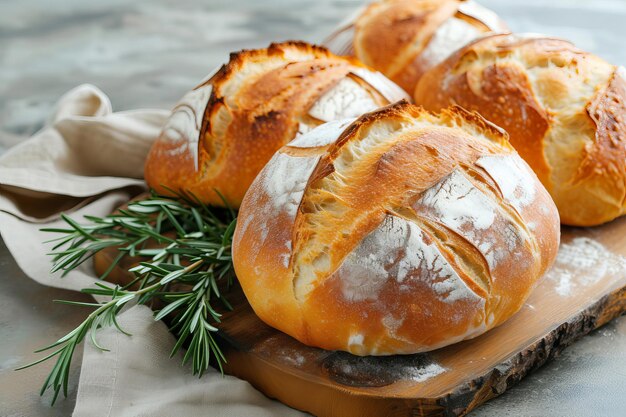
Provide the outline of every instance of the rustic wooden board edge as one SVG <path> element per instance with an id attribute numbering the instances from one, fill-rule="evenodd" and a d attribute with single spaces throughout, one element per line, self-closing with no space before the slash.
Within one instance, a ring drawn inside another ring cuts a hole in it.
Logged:
<path id="1" fill-rule="evenodd" d="M 343 389 L 327 384 L 321 385 L 299 376 L 297 372 L 287 372 L 253 352 L 240 352 L 222 338 L 222 342 L 228 362 L 225 366 L 226 373 L 246 380 L 270 398 L 277 399 L 293 408 L 324 417 L 399 416 L 418 416 L 423 417 L 446 416 L 463 416 L 487 401 L 500 395 L 518 383 L 528 374 L 560 354 L 567 346 L 613 319 L 626 312 L 626 287 L 621 287 L 595 301 L 570 320 L 559 325 L 523 350 L 509 357 L 484 375 L 466 382 L 456 390 L 435 398 L 417 398 L 410 400 L 403 398 L 391 399 L 387 397 L 356 393 L 347 387 Z M 359 397 L 360 407 L 354 407 L 355 397 Z M 318 398 L 312 400 L 308 393 L 315 394 Z"/>
<path id="2" fill-rule="evenodd" d="M 559 355 L 564 349 L 591 332 L 623 314 L 626 313 L 626 286 L 617 289 L 601 298 L 583 310 L 573 319 L 558 326 L 539 340 L 503 362 L 482 378 L 481 388 L 473 390 L 473 399 L 459 415 L 465 415 L 483 403 L 502 394 L 507 390 L 519 383 L 524 377 Z"/>

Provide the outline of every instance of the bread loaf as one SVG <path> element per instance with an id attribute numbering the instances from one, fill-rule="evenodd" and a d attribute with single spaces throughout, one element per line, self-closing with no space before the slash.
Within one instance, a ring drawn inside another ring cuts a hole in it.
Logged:
<path id="1" fill-rule="evenodd" d="M 477 41 L 457 52 L 422 78 L 415 92 L 416 101 L 431 110 L 438 110 L 454 103 L 481 114 L 507 131 L 512 144 L 533 169 L 555 200 L 563 224 L 589 226 L 604 223 L 624 214 L 626 206 L 626 85 L 624 69 L 610 64 L 592 54 L 582 51 L 567 41 L 534 35 L 493 35 Z"/>
<path id="2" fill-rule="evenodd" d="M 300 42 L 273 44 L 265 49 L 243 51 L 232 54 L 229 62 L 183 98 L 174 109 L 161 134 L 149 153 L 145 167 L 145 177 L 149 186 L 164 194 L 170 194 L 169 190 L 191 192 L 207 204 L 224 205 L 219 193 L 234 207 L 238 207 L 248 187 L 258 173 L 277 150 L 298 135 L 322 123 L 339 118 L 356 116 L 408 96 L 402 90 L 379 73 L 371 71 L 354 59 L 337 57 L 324 48 Z"/>
<path id="3" fill-rule="evenodd" d="M 508 32 L 508 28 L 496 14 L 471 0 L 383 0 L 372 3 L 353 19 L 343 25 L 326 40 L 325 44 L 329 46 L 333 52 L 355 56 L 367 65 L 377 69 L 394 81 L 408 92 L 413 92 L 417 82 L 423 73 L 449 56 L 452 52 L 473 40 L 490 32 Z"/>
<path id="4" fill-rule="evenodd" d="M 403 101 L 356 119 L 332 122 L 317 128 L 284 146 L 260 173 L 243 200 L 233 241 L 233 259 L 236 275 L 254 311 L 263 321 L 308 345 L 362 355 L 408 354 L 429 350 L 474 337 L 500 324 L 520 309 L 533 287 L 555 258 L 559 241 L 559 219 L 555 205 L 533 172 L 508 143 L 505 133 L 479 116 L 455 107 L 435 115 Z"/>

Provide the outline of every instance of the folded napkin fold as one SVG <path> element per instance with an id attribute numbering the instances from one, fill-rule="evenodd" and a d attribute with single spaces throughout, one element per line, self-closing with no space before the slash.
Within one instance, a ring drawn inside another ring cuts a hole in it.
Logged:
<path id="1" fill-rule="evenodd" d="M 60 213 L 65 212 L 80 220 L 84 214 L 103 216 L 146 189 L 143 179 L 143 163 L 151 144 L 170 112 L 162 110 L 139 110 L 113 113 L 110 101 L 102 91 L 91 85 L 80 85 L 63 96 L 45 127 L 32 137 L 8 149 L 0 158 L 0 234 L 18 264 L 29 277 L 44 285 L 74 290 L 91 287 L 97 278 L 88 262 L 64 277 L 50 273 L 50 257 L 46 255 L 50 247 L 41 243 L 50 238 L 40 227 L 61 227 Z M 175 341 L 163 323 L 154 321 L 148 307 L 136 306 L 124 312 L 120 318 L 121 326 L 131 333 L 130 337 L 111 329 L 103 329 L 98 341 L 111 350 L 103 353 L 86 341 L 74 415 L 79 416 L 258 416 L 289 416 L 302 414 L 264 396 L 245 382 L 232 377 L 223 377 L 212 369 L 201 378 L 193 376 L 190 369 L 181 365 L 180 357 L 168 358 Z"/>

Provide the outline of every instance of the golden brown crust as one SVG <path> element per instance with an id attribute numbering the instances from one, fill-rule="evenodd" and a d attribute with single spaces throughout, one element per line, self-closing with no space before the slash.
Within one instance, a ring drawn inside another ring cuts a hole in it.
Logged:
<path id="1" fill-rule="evenodd" d="M 373 3 L 354 22 L 354 39 L 353 44 L 355 55 L 365 63 L 381 71 L 407 91 L 413 91 L 417 82 L 424 72 L 433 66 L 441 53 L 450 53 L 459 46 L 459 39 L 465 38 L 468 42 L 481 34 L 493 31 L 508 31 L 505 24 L 498 19 L 488 19 L 482 14 L 491 12 L 472 3 L 461 0 L 388 0 Z M 476 13 L 463 12 L 462 8 L 471 4 L 472 9 L 480 8 Z M 440 29 L 439 40 L 433 41 Z M 433 51 L 428 51 L 431 42 Z"/>
<path id="2" fill-rule="evenodd" d="M 404 65 L 402 61 L 407 61 L 414 58 L 426 45 L 438 27 L 447 19 L 453 16 L 456 11 L 458 2 L 454 0 L 430 1 L 393 1 L 372 3 L 356 22 L 355 47 L 356 54 L 362 61 L 386 74 L 404 88 L 408 87 L 407 82 L 410 82 L 407 76 L 401 83 L 404 74 L 398 75 Z M 415 51 L 406 50 L 408 42 L 416 44 Z"/>
<path id="3" fill-rule="evenodd" d="M 625 91 L 623 78 L 617 76 L 615 67 L 563 40 L 540 37 L 527 37 L 515 35 L 492 35 L 470 44 L 424 75 L 415 91 L 416 102 L 431 110 L 436 110 L 454 103 L 482 114 L 508 132 L 512 144 L 531 166 L 554 198 L 564 223 L 575 225 L 593 225 L 603 223 L 623 214 L 626 209 L 624 202 L 624 183 L 626 176 L 624 165 L 624 130 L 626 122 L 621 115 Z"/>
<path id="4" fill-rule="evenodd" d="M 322 147 L 307 135 L 279 151 L 255 180 L 241 207 L 233 245 L 234 268 L 249 301 L 261 319 L 305 343 L 328 349 L 340 349 L 363 355 L 405 353 L 428 350 L 477 335 L 502 322 L 519 309 L 536 282 L 555 258 L 559 239 L 558 214 L 547 192 L 507 142 L 506 134 L 477 115 L 455 107 L 435 115 L 408 103 L 399 103 L 365 115 L 349 126 L 327 126 Z"/>
<path id="5" fill-rule="evenodd" d="M 572 182 L 576 184 L 590 184 L 600 197 L 604 199 L 604 205 L 593 206 L 599 212 L 591 213 L 582 213 L 578 222 L 585 222 L 581 219 L 592 217 L 601 221 L 610 220 L 623 214 L 626 210 L 626 82 L 623 69 L 616 69 L 608 85 L 603 91 L 599 91 L 586 108 L 589 115 L 596 127 L 594 141 L 588 144 L 584 149 L 582 161 Z"/>
<path id="6" fill-rule="evenodd" d="M 379 91 L 380 87 L 353 74 L 370 71 L 354 59 L 337 57 L 324 48 L 300 42 L 288 42 L 270 45 L 267 49 L 240 52 L 231 55 L 231 60 L 214 75 L 187 95 L 175 109 L 161 136 L 153 146 L 146 162 L 145 177 L 150 187 L 167 194 L 169 189 L 192 192 L 207 204 L 223 205 L 217 189 L 233 207 L 238 207 L 250 183 L 275 151 L 295 137 L 302 123 L 315 125 L 322 122 L 308 116 L 307 112 L 316 101 L 344 79 L 353 77 L 358 88 L 368 96 L 369 110 L 388 103 L 389 90 Z"/>
<path id="7" fill-rule="evenodd" d="M 511 143 L 525 160 L 532 166 L 543 183 L 549 179 L 550 171 L 543 152 L 543 139 L 549 128 L 550 116 L 538 101 L 533 92 L 527 74 L 519 66 L 487 66 L 480 72 L 466 72 L 456 69 L 449 72 L 448 68 L 442 65 L 434 69 L 425 76 L 420 90 L 415 91 L 419 99 L 418 103 L 432 110 L 443 108 L 452 103 L 489 116 L 490 120 L 509 132 Z M 467 64 L 476 52 L 470 46 L 454 54 L 457 63 L 457 68 Z M 439 82 L 445 78 L 446 88 L 441 90 L 429 87 Z M 507 103 L 517 103 L 508 107 Z"/>

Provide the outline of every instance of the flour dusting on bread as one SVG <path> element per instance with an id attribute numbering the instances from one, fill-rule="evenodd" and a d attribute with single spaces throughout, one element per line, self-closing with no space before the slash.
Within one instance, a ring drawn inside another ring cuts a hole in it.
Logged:
<path id="1" fill-rule="evenodd" d="M 400 283 L 406 280 L 419 280 L 427 284 L 440 300 L 450 303 L 459 300 L 480 298 L 472 292 L 433 243 L 427 241 L 423 233 L 417 225 L 401 218 L 389 214 L 376 229 L 365 238 L 354 251 L 350 253 L 336 273 L 341 280 L 341 287 L 344 298 L 349 301 L 376 300 L 390 278 Z"/>
<path id="2" fill-rule="evenodd" d="M 355 117 L 406 97 L 405 93 L 381 76 L 370 77 L 372 84 L 354 73 L 373 73 L 356 60 L 334 55 L 324 48 L 297 41 L 288 41 L 257 50 L 245 50 L 231 54 L 229 62 L 222 66 L 201 85 L 187 94 L 174 109 L 161 134 L 154 143 L 146 160 L 144 175 L 149 187 L 160 193 L 171 194 L 173 190 L 192 193 L 202 202 L 209 205 L 239 207 L 252 182 L 275 153 L 295 137 L 306 133 L 319 124 L 339 118 Z"/>
<path id="3" fill-rule="evenodd" d="M 525 164 L 517 164 L 519 159 L 502 134 L 479 116 L 454 108 L 436 115 L 404 101 L 367 114 L 352 122 L 342 121 L 315 129 L 284 147 L 263 171 L 244 199 L 233 247 L 235 271 L 251 304 L 261 319 L 307 344 L 331 350 L 345 350 L 358 355 L 386 355 L 427 351 L 476 336 L 499 324 L 520 309 L 538 279 L 556 256 L 559 238 L 558 216 L 549 196 Z M 522 217 L 507 199 L 524 209 Z M 475 162 L 486 156 L 482 169 Z M 246 223 L 246 217 L 253 215 L 254 223 Z M 264 229 L 268 230 L 266 241 L 261 241 Z M 536 222 L 532 230 L 525 222 Z"/>
<path id="4" fill-rule="evenodd" d="M 286 145 L 290 147 L 303 148 L 309 148 L 325 146 L 329 145 L 335 142 L 345 128 L 355 120 L 354 118 L 348 118 L 325 123 L 303 134 L 298 136 Z"/>
<path id="5" fill-rule="evenodd" d="M 357 117 L 365 113 L 373 110 L 379 107 L 376 102 L 368 91 L 356 82 L 348 77 L 341 79 L 332 89 L 321 96 L 313 105 L 309 110 L 309 116 L 325 122 L 329 122 L 334 120 Z"/>
<path id="6" fill-rule="evenodd" d="M 259 177 L 264 190 L 267 194 L 271 202 L 273 211 L 284 211 L 291 217 L 295 217 L 296 212 L 301 200 L 306 185 L 308 181 L 309 177 L 319 158 L 315 157 L 296 157 L 281 153 L 277 153 L 268 164 L 266 168 Z"/>
<path id="7" fill-rule="evenodd" d="M 170 117 L 163 128 L 163 138 L 168 141 L 179 144 L 177 148 L 170 148 L 169 155 L 176 156 L 182 154 L 189 154 L 193 159 L 194 166 L 197 171 L 198 167 L 198 144 L 204 111 L 206 107 L 212 91 L 212 87 L 209 83 L 199 87 L 186 94 L 175 106 Z"/>
<path id="8" fill-rule="evenodd" d="M 495 12 L 482 6 L 478 3 L 472 0 L 468 0 L 460 3 L 458 11 L 465 15 L 473 18 L 488 26 L 491 31 L 498 32 L 508 32 L 509 30 L 504 23 Z"/>
<path id="9" fill-rule="evenodd" d="M 275 223 L 279 215 L 286 216 L 289 221 L 294 221 L 307 182 L 320 157 L 295 157 L 279 152 L 270 161 L 257 180 L 265 195 L 264 204 L 260 204 L 251 215 L 249 219 L 245 219 L 242 227 L 244 231 L 248 231 L 252 223 L 260 232 L 258 236 L 258 245 L 264 245 L 270 230 L 275 228 Z M 284 242 L 277 256 L 283 268 L 288 268 L 292 252 L 292 243 L 290 238 Z M 273 213 L 269 218 L 266 213 Z"/>
<path id="10" fill-rule="evenodd" d="M 382 0 L 371 3 L 354 21 L 351 26 L 339 28 L 328 40 L 328 44 L 337 50 L 348 51 L 365 63 L 381 71 L 408 92 L 412 92 L 421 75 L 427 70 L 443 60 L 456 50 L 482 35 L 494 32 L 509 32 L 506 24 L 493 12 L 471 1 L 461 0 L 431 1 L 401 0 Z M 353 34 L 352 39 L 347 38 L 345 34 Z"/>
<path id="11" fill-rule="evenodd" d="M 485 169 L 497 184 L 505 199 L 521 214 L 524 208 L 533 202 L 535 198 L 536 192 L 534 185 L 536 181 L 535 177 L 528 165 L 517 155 L 510 155 L 508 156 L 484 156 L 477 161 L 477 165 Z"/>
<path id="12" fill-rule="evenodd" d="M 273 217 L 268 218 L 262 215 L 257 217 L 265 217 L 267 220 L 257 225 L 263 231 L 268 230 L 278 214 L 286 215 L 289 221 L 294 221 L 307 183 L 315 167 L 319 161 L 320 156 L 293 156 L 279 151 L 268 163 L 265 169 L 261 172 L 256 181 L 263 191 L 266 203 L 255 209 L 256 213 L 245 219 L 242 228 L 245 232 L 248 228 L 252 218 L 257 216 L 258 212 L 274 213 Z M 345 127 L 351 123 L 354 119 L 344 119 L 324 124 L 293 140 L 288 146 L 296 148 L 313 148 L 327 145 L 333 143 L 339 136 Z M 292 252 L 292 243 L 289 239 L 284 245 L 279 257 L 284 268 L 288 268 Z M 259 244 L 262 244 L 267 236 L 265 231 Z"/>
<path id="13" fill-rule="evenodd" d="M 393 103 L 402 100 L 412 101 L 412 97 L 396 84 L 380 72 L 376 71 L 371 71 L 364 68 L 352 68 L 351 73 L 377 89 L 379 93 L 391 103 Z"/>
<path id="14" fill-rule="evenodd" d="M 501 261 L 509 257 L 518 254 L 517 249 L 525 238 L 503 213 L 496 202 L 476 187 L 458 168 L 434 186 L 428 189 L 414 205 L 415 210 L 419 214 L 444 225 L 458 234 L 474 245 L 483 255 L 492 271 L 496 269 Z"/>
<path id="15" fill-rule="evenodd" d="M 477 188 L 457 169 L 444 179 L 426 191 L 420 200 L 419 204 L 433 209 L 437 220 L 455 230 L 460 230 L 466 226 L 477 229 L 485 230 L 491 227 L 496 217 L 495 204 L 491 201 Z"/>
<path id="16" fill-rule="evenodd" d="M 427 64 L 429 68 L 436 65 L 446 59 L 451 53 L 475 39 L 481 36 L 483 32 L 479 30 L 474 26 L 461 19 L 452 17 L 444 22 L 436 31 L 428 44 L 421 54 L 421 59 Z"/>

